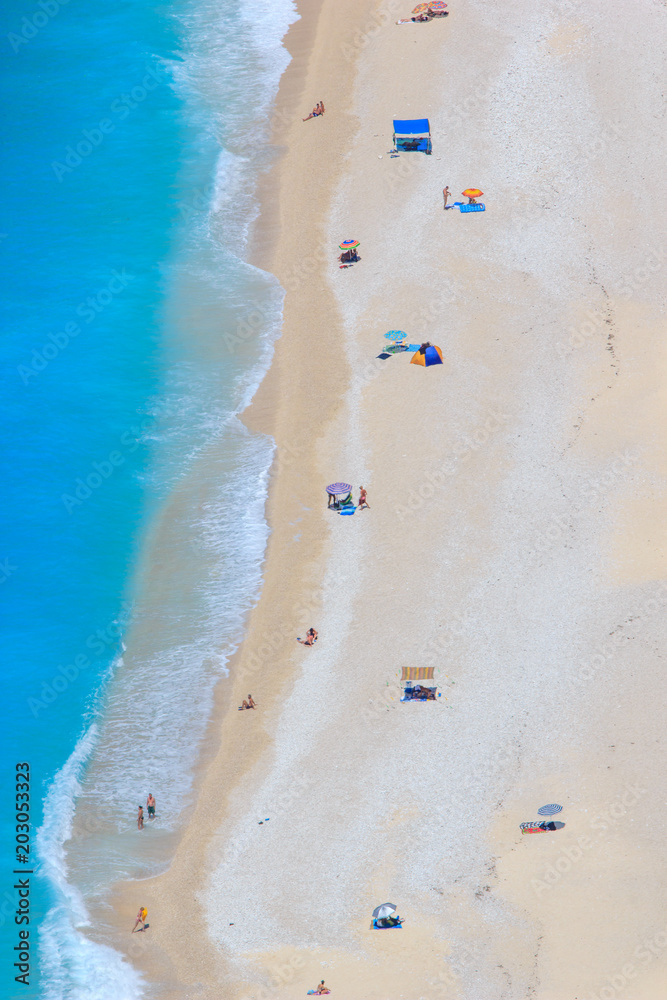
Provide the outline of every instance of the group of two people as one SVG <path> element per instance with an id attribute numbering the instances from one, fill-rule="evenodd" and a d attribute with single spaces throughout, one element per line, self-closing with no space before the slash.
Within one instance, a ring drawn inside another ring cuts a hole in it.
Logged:
<path id="1" fill-rule="evenodd" d="M 436 17 L 444 17 L 448 16 L 448 12 L 440 9 L 435 10 L 430 7 L 413 15 L 412 17 L 403 19 L 396 22 L 398 24 L 411 22 L 420 23 L 427 22 Z"/>
<path id="2" fill-rule="evenodd" d="M 322 101 L 319 101 L 308 116 L 301 121 L 306 121 L 314 117 L 322 116 L 326 112 Z"/>
<path id="3" fill-rule="evenodd" d="M 151 820 L 155 819 L 156 801 L 151 792 L 148 794 L 146 805 L 149 819 Z M 143 808 L 140 804 L 138 808 L 137 823 L 138 829 L 141 830 L 144 828 L 144 815 Z"/>

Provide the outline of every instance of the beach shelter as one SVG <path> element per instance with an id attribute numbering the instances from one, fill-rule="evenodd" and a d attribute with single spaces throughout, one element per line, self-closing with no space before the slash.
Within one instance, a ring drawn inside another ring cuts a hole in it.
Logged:
<path id="1" fill-rule="evenodd" d="M 406 685 L 401 701 L 418 700 L 436 700 L 436 696 L 437 686 L 421 685 L 422 681 L 434 681 L 434 667 L 402 667 L 401 683 Z M 415 690 L 414 686 L 415 682 L 420 682 Z"/>
<path id="2" fill-rule="evenodd" d="M 432 680 L 434 677 L 434 667 L 403 667 L 402 672 L 401 681 L 413 681 Z"/>
<path id="3" fill-rule="evenodd" d="M 399 151 L 422 151 L 431 155 L 432 149 L 430 126 L 427 118 L 410 120 L 393 120 L 393 134 L 394 150 Z"/>
<path id="4" fill-rule="evenodd" d="M 421 346 L 419 350 L 413 356 L 410 363 L 427 367 L 433 365 L 442 364 L 442 352 L 439 347 L 428 344 Z"/>

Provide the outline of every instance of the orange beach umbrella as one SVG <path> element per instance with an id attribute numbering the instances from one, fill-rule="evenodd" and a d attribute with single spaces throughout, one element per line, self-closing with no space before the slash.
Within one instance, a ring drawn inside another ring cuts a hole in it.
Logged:
<path id="1" fill-rule="evenodd" d="M 447 9 L 447 3 L 443 2 L 443 0 L 433 0 L 429 3 L 420 3 L 413 9 L 412 13 L 417 14 L 430 9 L 435 11 Z"/>
<path id="2" fill-rule="evenodd" d="M 470 188 L 462 192 L 463 196 L 471 198 L 477 198 L 483 195 L 483 193 L 480 189 Z"/>

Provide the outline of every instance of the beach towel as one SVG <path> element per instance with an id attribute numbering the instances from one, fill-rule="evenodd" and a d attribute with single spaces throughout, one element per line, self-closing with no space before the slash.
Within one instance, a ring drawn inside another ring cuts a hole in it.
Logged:
<path id="1" fill-rule="evenodd" d="M 461 213 L 472 212 L 481 212 L 485 211 L 485 205 L 481 203 L 478 204 L 468 205 L 459 204 L 459 208 Z"/>
<path id="2" fill-rule="evenodd" d="M 355 506 L 349 507 L 349 506 L 344 508 L 339 511 L 339 514 L 344 515 L 349 515 L 354 514 L 356 508 Z"/>
<path id="3" fill-rule="evenodd" d="M 318 991 L 316 990 L 309 990 L 308 992 L 307 990 L 307 995 L 318 995 Z M 328 989 L 323 989 L 319 995 L 329 994 L 331 991 Z"/>
<path id="4" fill-rule="evenodd" d="M 378 922 L 376 918 L 373 921 L 373 929 L 387 929 L 400 928 L 403 924 L 396 924 L 387 926 Z"/>
<path id="5" fill-rule="evenodd" d="M 390 355 L 392 354 L 385 352 L 387 351 L 384 351 L 378 355 L 377 358 L 384 360 L 392 356 Z"/>

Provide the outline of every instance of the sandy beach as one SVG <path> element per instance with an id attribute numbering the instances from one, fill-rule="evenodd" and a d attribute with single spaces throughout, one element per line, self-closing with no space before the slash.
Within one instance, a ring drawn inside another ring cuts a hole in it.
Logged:
<path id="1" fill-rule="evenodd" d="M 168 873 L 152 881 L 118 887 L 117 934 L 106 942 L 126 952 L 159 998 L 299 1000 L 322 979 L 344 1000 L 659 1000 L 667 988 L 667 868 L 661 828 L 667 793 L 662 751 L 667 548 L 665 527 L 667 355 L 664 342 L 667 241 L 663 211 L 665 7 L 657 3 L 490 3 L 452 0 L 449 18 L 397 26 L 410 4 L 364 0 L 305 2 L 285 42 L 293 56 L 276 102 L 275 141 L 282 153 L 264 186 L 254 259 L 285 287 L 284 326 L 271 369 L 244 418 L 249 428 L 273 435 L 277 449 L 267 513 L 271 527 L 262 593 L 227 681 L 221 682 L 198 779 L 198 797 Z M 390 156 L 393 117 L 429 117 L 434 153 Z M 443 366 L 414 367 L 407 353 L 378 360 L 390 329 L 442 347 Z M 325 485 L 338 479 L 367 488 L 370 508 L 346 518 L 326 509 Z M 434 703 L 400 702 L 403 666 L 433 666 L 440 696 Z M 524 837 L 519 827 L 548 802 L 562 805 L 562 830 Z M 458 199 L 467 186 L 482 188 L 485 213 L 443 211 L 443 185 Z M 371 932 L 371 910 L 388 899 L 397 904 L 404 927 Z M 336 258 L 340 240 L 359 239 L 361 262 L 342 271 Z M 141 902 L 149 908 L 150 931 L 127 939 Z M 295 642 L 311 625 L 320 632 L 314 649 Z M 300 121 L 320 98 L 327 108 L 323 118 Z M 250 690 L 257 711 L 236 711 Z"/>

